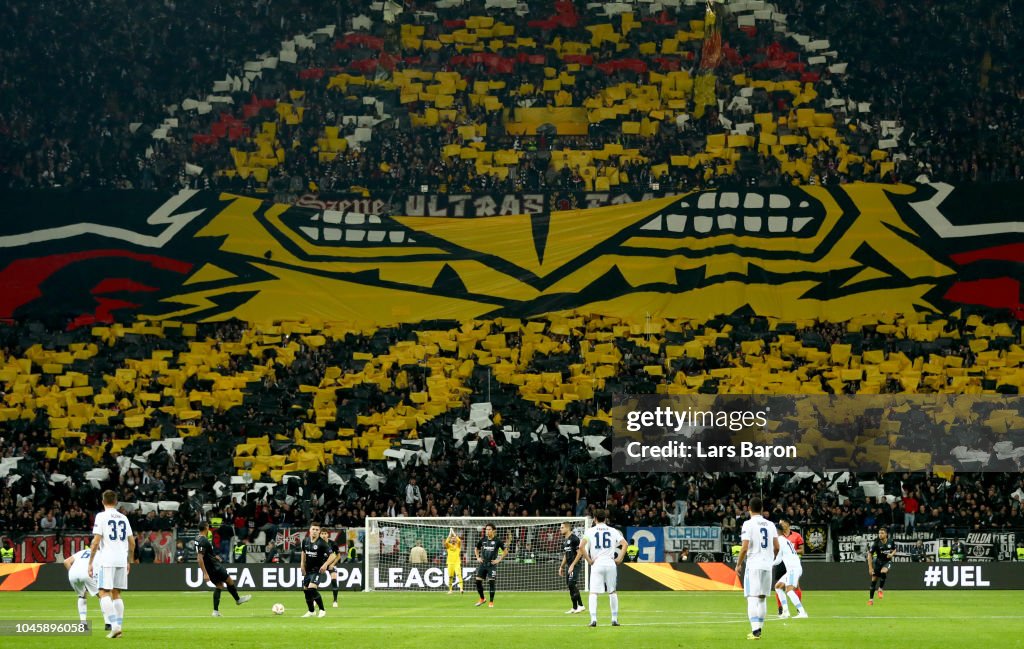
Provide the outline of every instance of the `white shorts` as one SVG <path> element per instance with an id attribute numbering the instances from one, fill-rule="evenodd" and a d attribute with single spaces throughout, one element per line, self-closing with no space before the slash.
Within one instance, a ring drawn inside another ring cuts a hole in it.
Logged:
<path id="1" fill-rule="evenodd" d="M 744 597 L 762 597 L 766 596 L 773 591 L 771 579 L 771 570 L 755 569 L 748 568 L 745 572 L 743 581 Z"/>
<path id="2" fill-rule="evenodd" d="M 589 592 L 594 593 L 612 593 L 616 591 L 617 587 L 617 565 L 614 563 L 600 563 L 591 566 L 589 580 Z"/>
<path id="3" fill-rule="evenodd" d="M 95 597 L 98 593 L 98 584 L 96 578 L 80 578 L 78 579 L 69 579 L 71 585 L 79 597 L 84 597 L 86 593 Z"/>
<path id="4" fill-rule="evenodd" d="M 802 574 L 802 569 L 798 569 L 796 570 L 787 570 L 780 580 L 784 586 L 788 587 L 791 586 L 795 588 L 799 588 L 799 581 Z"/>
<path id="5" fill-rule="evenodd" d="M 127 567 L 98 567 L 94 566 L 94 571 L 98 584 L 98 589 L 109 590 L 115 589 L 122 590 L 126 590 L 128 586 L 128 571 Z"/>

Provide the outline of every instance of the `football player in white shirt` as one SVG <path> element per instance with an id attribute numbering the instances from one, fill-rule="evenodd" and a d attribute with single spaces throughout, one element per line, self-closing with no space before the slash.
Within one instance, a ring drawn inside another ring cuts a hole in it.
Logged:
<path id="1" fill-rule="evenodd" d="M 779 548 L 778 533 L 774 524 L 762 516 L 763 504 L 761 498 L 755 496 L 750 499 L 748 506 L 750 518 L 742 524 L 741 536 L 742 544 L 737 563 L 737 572 L 743 574 L 744 595 L 747 599 L 748 617 L 752 630 L 747 639 L 760 639 L 767 608 L 765 598 L 771 591 L 771 581 L 772 565 Z"/>
<path id="2" fill-rule="evenodd" d="M 791 601 L 798 611 L 796 618 L 808 618 L 796 589 L 799 585 L 799 580 L 802 574 L 802 568 L 799 555 L 790 541 L 780 533 L 778 539 L 779 551 L 773 565 L 784 564 L 786 571 L 782 577 L 775 585 L 775 590 L 783 607 L 783 613 L 779 615 L 780 619 L 790 618 L 790 614 L 788 609 L 787 600 Z"/>
<path id="3" fill-rule="evenodd" d="M 606 525 L 607 513 L 603 510 L 595 510 L 594 515 L 596 525 L 585 532 L 581 548 L 583 557 L 591 567 L 589 604 L 591 617 L 590 627 L 597 627 L 597 611 L 598 593 L 608 592 L 611 612 L 612 626 L 618 626 L 617 566 L 622 563 L 626 555 L 627 544 L 622 534 L 616 529 Z"/>
<path id="4" fill-rule="evenodd" d="M 64 567 L 68 570 L 68 576 L 70 584 L 78 596 L 78 609 L 81 622 L 87 622 L 87 600 L 89 596 L 98 597 L 98 587 L 96 579 L 88 575 L 88 560 L 91 555 L 91 550 L 86 548 L 66 558 L 63 562 Z"/>
<path id="5" fill-rule="evenodd" d="M 134 557 L 135 545 L 135 538 L 127 517 L 117 510 L 118 499 L 115 492 L 108 490 L 102 493 L 104 510 L 96 515 L 93 528 L 93 540 L 90 551 L 88 576 L 97 578 L 101 606 L 106 622 L 112 626 L 107 638 L 121 637 L 124 612 L 124 605 L 120 592 L 127 589 L 127 577 L 130 570 L 130 560 Z"/>

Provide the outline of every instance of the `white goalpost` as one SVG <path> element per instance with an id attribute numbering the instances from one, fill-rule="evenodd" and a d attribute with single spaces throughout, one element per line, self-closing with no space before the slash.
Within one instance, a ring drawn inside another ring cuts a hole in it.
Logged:
<path id="1" fill-rule="evenodd" d="M 558 575 L 558 568 L 562 557 L 563 537 L 559 528 L 564 521 L 570 523 L 575 534 L 582 539 L 583 532 L 591 525 L 591 519 L 584 517 L 366 517 L 364 555 L 364 590 L 431 591 L 448 591 L 449 581 L 444 541 L 452 530 L 460 537 L 462 545 L 459 571 L 463 578 L 466 592 L 473 593 L 475 589 L 474 575 L 479 563 L 475 559 L 474 548 L 485 533 L 487 523 L 496 527 L 496 537 L 506 545 L 506 556 L 496 568 L 498 591 L 538 592 L 566 590 L 565 578 Z M 577 568 L 579 576 L 577 582 L 581 590 L 586 590 L 588 572 L 586 563 L 581 560 Z"/>

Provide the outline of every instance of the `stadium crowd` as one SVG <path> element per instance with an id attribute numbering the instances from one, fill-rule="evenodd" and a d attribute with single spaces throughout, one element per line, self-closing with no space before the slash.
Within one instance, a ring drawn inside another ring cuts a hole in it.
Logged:
<path id="1" fill-rule="evenodd" d="M 377 351 L 416 334 L 407 326 L 335 341 L 318 348 L 303 347 L 290 366 L 277 365 L 273 380 L 261 382 L 241 407 L 203 412 L 202 434 L 188 438 L 175 454 L 161 449 L 142 458 L 138 454 L 149 442 L 136 442 L 122 450 L 120 462 L 111 452 L 112 443 L 132 433 L 116 417 L 111 426 L 87 425 L 83 447 L 104 447 L 98 463 L 76 451 L 74 439 L 65 439 L 68 459 L 47 459 L 41 448 L 51 444 L 48 415 L 41 409 L 35 417 L 6 423 L 12 430 L 0 440 L 0 460 L 21 457 L 12 467 L 0 500 L 0 529 L 11 535 L 50 530 L 82 530 L 91 514 L 73 503 L 95 502 L 101 489 L 115 488 L 124 503 L 171 501 L 181 503 L 178 511 L 127 512 L 138 531 L 190 527 L 203 515 L 224 518 L 240 537 L 320 520 L 329 526 L 359 526 L 366 515 L 458 516 L 581 515 L 599 507 L 610 507 L 616 525 L 719 525 L 733 533 L 742 519 L 745 500 L 751 493 L 763 492 L 773 511 L 801 523 L 828 523 L 836 532 L 903 526 L 952 534 L 977 529 L 1024 529 L 1024 483 L 1019 472 L 958 473 L 949 480 L 923 473 L 898 473 L 821 476 L 784 474 L 763 481 L 754 474 L 648 474 L 624 481 L 611 472 L 608 455 L 592 452 L 579 438 L 559 433 L 559 425 L 582 425 L 595 404 L 574 401 L 562 412 L 544 411 L 517 397 L 516 387 L 493 381 L 484 372 L 475 372 L 466 385 L 473 391 L 462 409 L 419 426 L 419 436 L 437 436 L 431 461 L 414 460 L 384 471 L 376 488 L 352 476 L 355 465 L 383 469 L 383 462 L 368 462 L 364 452 L 354 449 L 352 461 L 296 474 L 298 479 L 259 488 L 238 499 L 230 493 L 233 447 L 247 437 L 291 431 L 302 417 L 293 413 L 309 401 L 301 384 L 317 384 L 330 364 L 354 372 L 361 364 L 354 354 Z M 768 342 L 779 337 L 764 318 L 733 316 L 731 339 L 720 337 L 679 370 L 691 375 L 744 363 L 740 342 L 755 334 Z M 184 339 L 131 336 L 104 348 L 100 354 L 76 366 L 97 384 L 126 357 L 146 357 L 158 349 L 188 349 Z M 18 358 L 31 346 L 88 339 L 88 331 L 54 333 L 37 324 L 0 326 L 0 349 L 6 359 Z M 638 394 L 651 390 L 650 377 L 636 370 L 657 358 L 622 339 L 616 343 L 624 352 L 613 384 L 595 396 L 598 409 L 614 389 Z M 339 419 L 346 418 L 346 406 L 360 413 L 381 411 L 422 388 L 425 377 L 412 375 L 406 388 L 387 393 L 358 389 L 339 392 Z M 489 394 L 497 412 L 490 435 L 479 437 L 476 445 L 458 444 L 451 431 L 455 416 L 466 417 L 469 403 Z M 893 335 L 872 334 L 868 326 L 861 346 L 914 356 L 926 352 Z M 826 348 L 849 337 L 844 327 L 829 322 L 793 332 Z M 565 353 L 535 358 L 535 369 L 547 370 L 546 363 L 567 367 L 579 349 L 580 338 L 570 335 L 561 340 Z M 239 322 L 200 326 L 199 336 L 227 342 L 238 339 L 244 330 Z M 964 353 L 970 363 L 971 328 L 963 317 L 949 322 L 948 331 L 962 334 L 963 347 L 951 347 L 947 353 Z M 858 482 L 879 479 L 888 498 L 866 498 Z M 605 422 L 593 421 L 583 427 L 588 434 L 608 434 Z M 293 441 L 277 436 L 274 451 L 287 453 Z M 538 434 L 509 437 L 504 425 Z M 110 473 L 90 479 L 86 473 L 99 467 Z M 344 488 L 331 481 L 332 472 L 346 477 Z M 1008 323 L 1019 338 L 1019 322 Z M 236 356 L 236 371 L 246 369 Z"/>
<path id="2" fill-rule="evenodd" d="M 503 107 L 553 104 L 552 94 L 512 92 L 526 84 L 539 88 L 545 79 L 544 66 L 563 66 L 547 43 L 589 39 L 586 27 L 608 20 L 580 1 L 573 4 L 578 21 L 539 30 L 529 22 L 552 14 L 554 2 L 527 2 L 529 12 L 489 11 L 481 0 L 462 3 L 409 2 L 391 25 L 366 1 L 311 6 L 300 1 L 222 0 L 213 3 L 167 0 L 161 3 L 7 3 L 0 11 L 0 29 L 10 46 L 0 56 L 0 188 L 176 188 L 187 185 L 274 194 L 287 200 L 310 190 L 409 194 L 443 188 L 474 191 L 578 190 L 586 186 L 584 177 L 570 165 L 558 170 L 546 151 L 562 148 L 596 150 L 613 143 L 639 148 L 641 158 L 619 163 L 619 188 L 647 191 L 655 181 L 663 191 L 737 182 L 775 185 L 796 179 L 785 159 L 807 161 L 810 174 L 802 180 L 829 183 L 870 180 L 1003 181 L 1024 179 L 1024 153 L 1021 67 L 1012 64 L 1021 46 L 1021 28 L 1008 1 L 821 3 L 785 0 L 776 3 L 791 31 L 827 39 L 849 65 L 844 75 L 807 62 L 810 54 L 765 26 L 740 29 L 735 18 L 724 16 L 722 61 L 716 68 L 722 102 L 697 118 L 663 126 L 654 133 L 623 135 L 618 124 L 591 124 L 585 136 L 506 136 L 499 111 L 487 112 L 462 90 L 453 97 L 459 121 L 438 126 L 411 126 L 410 117 L 423 102 L 400 103 L 397 89 L 377 95 L 392 119 L 376 126 L 374 138 L 335 156 L 322 156 L 318 146 L 326 127 L 338 126 L 342 138 L 357 128 L 341 117 L 376 114 L 362 95 L 329 88 L 332 71 L 354 72 L 370 82 L 412 67 L 440 71 L 458 69 L 468 81 L 505 81 L 495 92 Z M 818 96 L 803 105 L 823 112 L 830 97 L 870 103 L 870 112 L 854 114 L 853 127 L 841 133 L 851 152 L 864 157 L 879 145 L 882 121 L 894 120 L 904 127 L 893 166 L 842 163 L 845 152 L 836 146 L 810 150 L 799 144 L 787 146 L 784 155 L 748 152 L 734 165 L 663 166 L 673 157 L 701 153 L 709 136 L 728 132 L 727 125 L 748 120 L 750 110 L 784 118 L 795 106 L 785 93 L 754 92 L 746 109 L 720 90 L 740 72 L 768 80 L 807 79 L 817 84 Z M 243 62 L 289 38 L 329 24 L 338 25 L 333 44 L 320 37 L 318 47 L 299 50 L 297 62 L 263 70 L 245 90 L 232 88 L 226 113 L 254 134 L 265 120 L 278 121 L 277 141 L 286 153 L 264 180 L 221 172 L 234 169 L 232 147 L 243 152 L 256 146 L 244 137 L 207 139 L 225 104 L 207 114 L 178 110 L 179 125 L 167 140 L 152 138 L 171 106 L 191 97 L 207 98 L 215 80 L 242 73 Z M 496 14 L 519 35 L 533 37 L 544 64 L 519 61 L 510 69 L 495 70 L 482 63 L 460 67 L 450 62 L 459 54 L 449 42 L 420 54 L 405 50 L 398 37 L 402 27 L 424 22 L 428 39 L 471 16 Z M 701 5 L 646 17 L 638 4 L 636 26 L 618 46 L 606 42 L 594 52 L 595 61 L 645 60 L 645 71 L 584 69 L 566 89 L 574 106 L 613 83 L 650 80 L 659 63 L 639 44 L 674 34 L 678 24 L 704 17 Z M 524 152 L 508 176 L 479 171 L 472 161 L 440 155 L 445 145 L 468 142 L 455 127 L 467 123 L 487 123 L 486 146 Z M 681 42 L 678 60 L 696 75 L 703 59 L 701 40 Z M 275 102 L 291 102 L 305 110 L 304 119 L 292 125 L 272 108 Z M 367 39 L 349 48 L 342 36 L 351 30 Z M 257 99 L 271 103 L 249 114 L 242 107 Z"/>
<path id="3" fill-rule="evenodd" d="M 636 148 L 638 155 L 618 163 L 621 190 L 684 190 L 725 183 L 787 184 L 798 178 L 783 163 L 803 160 L 812 182 L 895 181 L 1024 181 L 1024 68 L 1018 65 L 1023 23 L 1008 0 L 873 2 L 776 0 L 790 31 L 826 39 L 848 65 L 843 74 L 811 62 L 797 42 L 763 26 L 743 29 L 728 12 L 722 18 L 722 61 L 713 69 L 721 90 L 740 73 L 776 83 L 799 79 L 818 88 L 803 106 L 847 118 L 851 109 L 827 103 L 840 97 L 870 104 L 841 135 L 847 151 L 867 158 L 883 138 L 883 121 L 903 126 L 893 166 L 842 162 L 842 148 L 787 145 L 783 157 L 751 150 L 731 165 L 666 165 L 673 156 L 698 156 L 709 140 L 757 112 L 788 120 L 795 106 L 787 93 L 752 91 L 746 104 L 723 92 L 702 116 L 667 123 L 650 133 L 623 134 L 620 124 L 590 123 L 586 135 L 508 135 L 500 111 L 489 111 L 462 89 L 451 98 L 459 120 L 427 127 L 413 121 L 428 106 L 421 100 L 403 101 L 398 90 L 343 92 L 329 82 L 336 72 L 355 73 L 369 86 L 414 67 L 433 72 L 459 71 L 470 88 L 478 81 L 505 84 L 490 89 L 502 108 L 555 105 L 555 95 L 537 89 L 563 64 L 549 44 L 590 38 L 586 29 L 606 20 L 581 1 L 560 5 L 577 19 L 545 29 L 529 23 L 555 11 L 555 2 L 528 1 L 526 12 L 497 11 L 518 36 L 536 41 L 523 61 L 513 49 L 495 52 L 515 61 L 510 68 L 452 62 L 461 54 L 451 42 L 413 56 L 401 41 L 402 27 L 423 27 L 422 38 L 434 38 L 489 10 L 481 0 L 461 4 L 410 0 L 392 24 L 367 0 L 312 5 L 300 0 L 164 0 L 158 3 L 9 1 L 0 10 L 0 152 L 0 189 L 175 189 L 187 186 L 270 193 L 289 201 L 310 190 L 391 195 L 438 191 L 579 191 L 589 186 L 579 168 L 554 166 L 552 151 Z M 66 441 L 71 459 L 39 452 L 53 444 L 49 414 L 4 422 L 0 460 L 8 460 L 0 502 L 0 535 L 86 529 L 101 490 L 114 487 L 123 502 L 180 502 L 178 510 L 127 512 L 140 532 L 192 526 L 201 516 L 220 515 L 238 537 L 320 520 L 329 526 L 361 525 L 366 515 L 577 515 L 608 506 L 616 526 L 698 524 L 737 530 L 747 495 L 762 490 L 774 513 L 848 532 L 887 525 L 958 534 L 975 529 L 1024 529 L 1024 482 L 1018 472 L 958 473 L 949 480 L 921 473 L 759 478 L 754 474 L 688 475 L 649 474 L 624 483 L 611 472 L 609 459 L 558 428 L 577 425 L 591 434 L 607 434 L 608 427 L 584 419 L 610 407 L 610 392 L 649 393 L 656 383 L 644 368 L 667 363 L 663 355 L 620 339 L 617 372 L 593 401 L 573 401 L 561 412 L 544 411 L 478 368 L 466 382 L 472 393 L 461 409 L 423 424 L 418 434 L 438 439 L 431 462 L 399 464 L 374 487 L 352 475 L 355 466 L 373 466 L 361 448 L 350 459 L 232 501 L 233 449 L 244 439 L 295 429 L 294 405 L 311 403 L 299 386 L 319 384 L 327 367 L 358 371 L 357 353 L 375 353 L 414 335 L 406 326 L 302 350 L 253 389 L 244 404 L 226 411 L 203 410 L 200 430 L 173 453 L 137 441 L 115 454 L 113 445 L 133 433 L 118 417 L 110 427 L 88 426 L 82 442 Z M 614 84 L 645 83 L 675 65 L 640 49 L 704 14 L 700 5 L 639 18 L 626 39 L 596 46 L 593 62 L 644 61 L 643 70 L 585 67 L 559 92 L 575 107 Z M 219 92 L 231 100 L 206 114 L 179 108 L 184 98 L 206 98 L 217 80 L 242 73 L 245 62 L 299 34 L 309 34 L 330 23 L 337 31 L 298 51 L 296 62 L 262 70 L 246 87 Z M 778 340 L 765 319 L 748 317 L 697 355 L 673 361 L 672 372 L 695 376 L 744 364 L 743 340 Z M 853 344 L 914 359 L 936 354 L 962 357 L 964 369 L 975 365 L 967 316 L 949 319 L 952 341 L 942 350 L 926 349 L 901 337 L 867 329 Z M 126 358 L 148 358 L 155 350 L 185 351 L 186 339 L 133 336 L 99 348 L 98 355 L 76 365 L 98 389 Z M 90 332 L 25 323 L 0 325 L 0 359 L 22 358 L 31 346 L 88 342 Z M 426 371 L 410 368 L 408 387 L 386 394 L 375 388 L 353 390 L 341 399 L 340 417 L 379 413 L 425 389 Z M 524 434 L 511 440 L 500 423 L 472 449 L 454 440 L 450 425 L 488 394 L 502 421 Z M 282 158 L 263 179 L 236 173 L 236 152 L 255 153 L 261 147 L 250 136 L 272 121 Z M 480 172 L 473 160 L 441 154 L 446 147 L 475 141 L 492 150 L 516 151 L 517 162 L 508 175 Z M 326 129 L 338 127 L 337 137 L 354 136 L 359 127 L 344 116 L 375 118 L 382 110 L 393 117 L 377 125 L 372 138 L 329 157 L 320 150 Z M 820 323 L 787 333 L 823 350 L 850 339 L 843 325 Z M 554 335 L 560 352 L 535 359 L 532 370 L 555 371 L 580 361 L 580 339 Z M 706 55 L 701 38 L 679 43 L 681 68 L 698 73 Z M 239 322 L 201 326 L 201 337 L 237 342 L 244 328 Z M 880 480 L 891 497 L 874 502 L 856 488 L 860 480 Z M 153 137 L 173 103 L 179 123 L 166 139 Z M 275 359 L 272 349 L 264 358 L 231 357 L 232 372 Z M 211 136 L 226 113 L 240 131 L 237 137 Z M 304 109 L 303 119 L 290 121 L 276 107 L 284 102 Z M 824 371 L 813 370 L 806 378 L 835 393 Z M 175 421 L 153 413 L 166 438 L 174 435 Z M 468 123 L 488 126 L 483 136 L 459 132 Z M 1020 323 L 1009 317 L 1001 322 L 1019 342 Z M 881 391 L 902 392 L 900 381 L 890 377 Z M 102 448 L 98 461 L 76 451 L 84 448 Z M 55 375 L 39 372 L 43 388 L 56 381 Z M 646 116 L 636 109 L 620 117 L 640 121 Z M 840 389 L 855 394 L 862 385 L 853 380 Z M 344 37 L 351 31 L 362 36 L 353 47 Z M 719 381 L 709 378 L 702 388 L 714 392 Z M 284 454 L 293 443 L 275 440 Z M 0 381 L 0 401 L 10 395 Z"/>
<path id="4" fill-rule="evenodd" d="M 0 186 L 40 188 L 61 187 L 103 187 L 138 188 L 171 187 L 176 181 L 178 160 L 149 135 L 166 114 L 164 106 L 201 93 L 205 96 L 216 76 L 241 65 L 261 43 L 276 43 L 292 34 L 340 19 L 342 8 L 354 3 L 317 4 L 316 9 L 301 0 L 167 0 L 151 3 L 85 1 L 72 3 L 16 0 L 0 6 L 0 35 L 9 45 L 0 56 Z M 152 157 L 145 156 L 150 145 L 156 148 Z"/>
<path id="5" fill-rule="evenodd" d="M 850 63 L 844 94 L 872 103 L 872 108 L 898 119 L 912 137 L 907 155 L 931 180 L 952 182 L 1024 180 L 1024 142 L 1007 133 L 1019 130 L 1024 123 L 1021 99 L 1024 95 L 1024 68 L 1011 62 L 1024 37 L 1020 16 L 1014 14 L 1014 3 L 1001 1 L 961 2 L 896 2 L 881 0 L 853 5 L 835 0 L 810 3 L 803 0 L 781 0 L 775 4 L 809 34 L 828 38 Z"/>

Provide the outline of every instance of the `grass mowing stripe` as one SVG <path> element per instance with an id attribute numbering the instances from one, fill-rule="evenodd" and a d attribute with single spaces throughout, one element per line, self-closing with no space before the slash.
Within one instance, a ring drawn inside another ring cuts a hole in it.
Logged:
<path id="1" fill-rule="evenodd" d="M 598 628 L 588 629 L 589 614 L 564 615 L 568 600 L 566 593 L 498 593 L 497 609 L 474 608 L 468 598 L 394 592 L 343 593 L 338 610 L 328 606 L 325 619 L 303 619 L 304 601 L 299 591 L 253 592 L 254 600 L 237 608 L 229 598 L 222 603 L 223 617 L 211 618 L 211 591 L 182 593 L 125 592 L 125 635 L 115 646 L 154 649 L 198 644 L 230 649 L 329 644 L 406 649 L 448 646 L 455 642 L 484 642 L 510 648 L 539 648 L 586 641 L 595 634 L 610 646 L 725 649 L 747 646 L 746 602 L 739 593 L 620 593 L 621 627 L 610 627 L 607 596 L 600 597 Z M 771 600 L 763 641 L 810 648 L 855 649 L 878 643 L 922 649 L 989 647 L 1024 649 L 1024 614 L 1020 614 L 1020 595 L 1011 591 L 895 591 L 869 609 L 861 592 L 808 592 L 804 599 L 810 619 L 778 620 Z M 74 593 L 69 592 L 0 593 L 0 619 L 75 620 L 77 616 Z M 104 632 L 97 630 L 92 637 L 20 637 L 0 644 L 20 649 L 107 646 Z M 97 600 L 89 601 L 89 619 L 102 630 Z M 288 609 L 284 616 L 273 616 L 269 607 L 279 601 Z"/>

